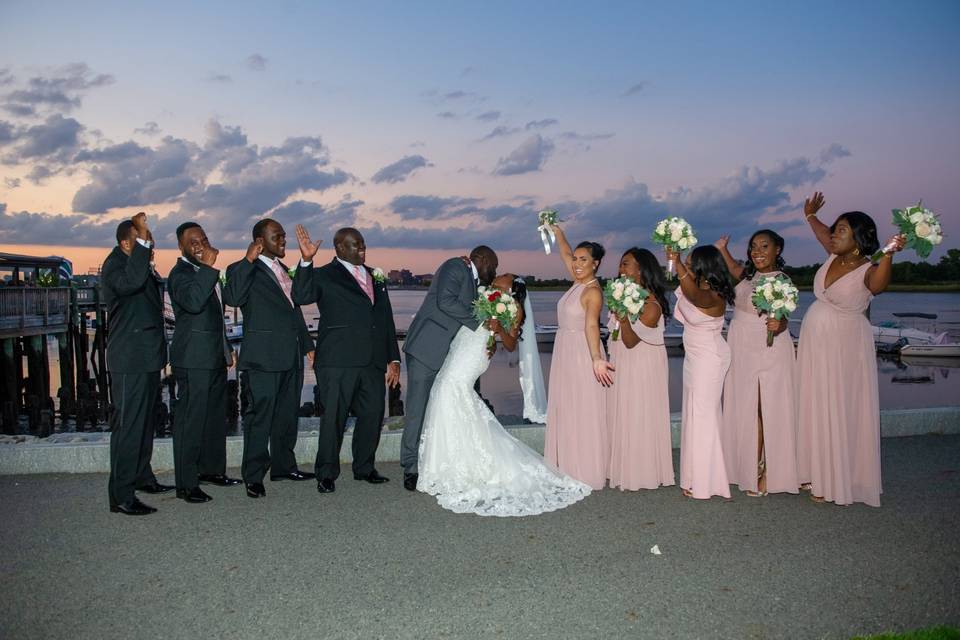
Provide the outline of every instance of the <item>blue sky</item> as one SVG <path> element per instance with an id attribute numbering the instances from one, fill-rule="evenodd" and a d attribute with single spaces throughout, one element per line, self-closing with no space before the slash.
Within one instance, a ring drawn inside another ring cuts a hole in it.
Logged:
<path id="1" fill-rule="evenodd" d="M 359 226 L 390 267 L 405 261 L 422 272 L 441 257 L 482 241 L 509 252 L 517 270 L 547 274 L 560 272 L 555 258 L 538 255 L 534 212 L 549 205 L 559 209 L 574 239 L 599 239 L 615 251 L 648 242 L 649 230 L 662 214 L 686 215 L 705 241 L 729 232 L 737 243 L 761 226 L 772 226 L 787 235 L 789 261 L 800 265 L 823 258 L 801 222 L 802 197 L 816 188 L 827 192 L 827 218 L 847 209 L 865 209 L 889 235 L 889 210 L 920 199 L 942 215 L 948 237 L 959 222 L 960 187 L 954 177 L 960 164 L 960 37 L 960 2 L 786 4 L 769 2 L 593 3 L 64 3 L 7 1 L 0 6 L 0 237 L 3 246 L 108 247 L 117 219 L 143 208 L 151 213 L 165 245 L 174 247 L 171 231 L 183 219 L 199 219 L 220 248 L 245 247 L 253 220 L 271 214 L 289 225 L 301 220 L 322 238 L 344 223 Z"/>

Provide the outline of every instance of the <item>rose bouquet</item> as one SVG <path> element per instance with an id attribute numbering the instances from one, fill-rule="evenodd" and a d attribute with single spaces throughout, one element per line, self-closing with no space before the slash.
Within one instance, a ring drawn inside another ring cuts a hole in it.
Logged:
<path id="1" fill-rule="evenodd" d="M 654 243 L 661 245 L 678 253 L 691 248 L 698 242 L 691 225 L 682 218 L 672 216 L 661 221 L 657 224 L 651 238 Z M 668 260 L 667 270 L 668 274 L 672 273 L 674 265 L 672 260 Z"/>
<path id="2" fill-rule="evenodd" d="M 929 256 L 935 245 L 939 245 L 942 241 L 942 229 L 936 214 L 922 206 L 922 201 L 916 205 L 902 209 L 893 209 L 893 224 L 899 228 L 900 234 L 904 236 L 906 240 L 904 248 L 912 248 L 923 260 Z M 874 261 L 878 260 L 886 253 L 893 250 L 894 246 L 892 242 L 871 257 Z"/>
<path id="3" fill-rule="evenodd" d="M 761 315 L 766 314 L 768 318 L 779 320 L 786 318 L 796 309 L 799 295 L 798 290 L 787 275 L 780 274 L 773 276 L 762 276 L 753 288 L 752 303 Z M 768 329 L 766 343 L 768 347 L 773 345 L 774 335 L 772 331 Z"/>
<path id="4" fill-rule="evenodd" d="M 511 295 L 492 287 L 480 286 L 478 290 L 479 296 L 474 302 L 474 316 L 482 323 L 490 319 L 498 320 L 507 332 L 511 330 L 517 319 L 519 308 L 517 303 Z M 487 345 L 488 349 L 493 348 L 495 341 L 495 334 L 491 330 Z"/>
<path id="5" fill-rule="evenodd" d="M 538 220 L 539 224 L 538 228 L 545 251 L 548 256 L 551 252 L 551 244 L 555 244 L 556 241 L 555 234 L 551 226 L 556 224 L 559 220 L 557 211 L 550 209 L 546 209 L 538 212 Z"/>
<path id="6" fill-rule="evenodd" d="M 608 281 L 604 289 L 604 298 L 610 312 L 615 318 L 615 327 L 611 335 L 613 342 L 618 340 L 620 331 L 619 316 L 626 316 L 630 322 L 636 321 L 643 309 L 646 299 L 649 295 L 648 291 L 642 288 L 631 278 L 626 275 L 618 278 Z"/>

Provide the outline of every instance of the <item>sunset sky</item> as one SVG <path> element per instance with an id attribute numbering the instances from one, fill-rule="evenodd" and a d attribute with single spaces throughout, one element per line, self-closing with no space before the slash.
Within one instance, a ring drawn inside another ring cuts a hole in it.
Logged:
<path id="1" fill-rule="evenodd" d="M 112 245 L 116 222 L 140 210 L 148 211 L 161 252 L 159 268 L 165 272 L 177 255 L 173 229 L 184 220 L 197 220 L 223 253 L 218 267 L 239 258 L 257 218 L 274 216 L 290 231 L 300 221 L 329 248 L 333 230 L 351 224 L 365 232 L 370 265 L 429 273 L 444 258 L 485 242 L 501 252 L 501 270 L 559 276 L 559 259 L 544 255 L 535 230 L 537 210 L 557 208 L 572 240 L 600 240 L 614 255 L 634 244 L 648 246 L 653 224 L 666 215 L 685 216 L 704 243 L 730 233 L 738 256 L 751 231 L 769 225 L 787 238 L 786 259 L 796 265 L 823 260 L 800 213 L 805 194 L 822 189 L 827 199 L 824 221 L 852 208 L 870 212 L 884 237 L 891 235 L 890 210 L 920 200 L 941 215 L 947 238 L 931 259 L 960 244 L 960 2 L 542 2 L 346 2 L 99 2 L 95 3 L 4 0 L 0 5 L 0 244 L 3 251 L 69 257 L 78 274 L 98 266 Z"/>

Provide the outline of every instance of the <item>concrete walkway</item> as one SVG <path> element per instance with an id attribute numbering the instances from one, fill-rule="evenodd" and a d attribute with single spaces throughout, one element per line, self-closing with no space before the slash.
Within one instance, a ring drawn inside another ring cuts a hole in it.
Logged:
<path id="1" fill-rule="evenodd" d="M 922 436 L 883 440 L 883 507 L 817 505 L 804 496 L 781 495 L 752 500 L 737 492 L 733 500 L 689 501 L 675 488 L 636 493 L 605 490 L 566 510 L 531 518 L 497 519 L 452 514 L 439 508 L 430 496 L 403 491 L 396 463 L 380 465 L 392 481 L 380 487 L 357 482 L 347 473 L 332 495 L 317 495 L 314 483 L 267 483 L 267 498 L 250 501 L 240 488 L 210 488 L 213 503 L 190 506 L 170 496 L 143 498 L 161 510 L 154 516 L 131 518 L 108 513 L 105 474 L 0 476 L 0 638 L 336 639 L 361 638 L 833 638 L 947 623 L 960 626 L 960 436 Z M 649 553 L 657 544 L 663 555 Z"/>

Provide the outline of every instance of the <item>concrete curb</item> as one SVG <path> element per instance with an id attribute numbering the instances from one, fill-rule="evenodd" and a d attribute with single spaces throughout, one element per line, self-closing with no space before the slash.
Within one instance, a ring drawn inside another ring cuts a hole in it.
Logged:
<path id="1" fill-rule="evenodd" d="M 55 473 L 109 473 L 109 434 L 99 434 L 75 434 L 77 439 L 89 437 L 90 441 L 57 442 L 39 441 L 0 444 L 0 475 Z M 949 406 L 920 409 L 881 410 L 881 433 L 883 438 L 935 434 L 960 434 L 960 407 Z M 312 470 L 316 453 L 319 418 L 300 418 L 300 435 L 296 448 L 296 458 L 303 469 Z M 544 443 L 544 424 L 506 426 L 511 433 L 530 447 L 542 452 Z M 164 473 L 173 471 L 173 452 L 171 438 L 155 439 L 152 465 L 155 472 Z M 383 431 L 377 455 L 378 461 L 399 462 L 401 430 Z M 242 453 L 242 436 L 228 436 L 227 441 L 227 463 L 229 467 L 239 467 Z M 671 415 L 672 441 L 675 449 L 680 445 L 680 413 Z M 351 437 L 348 433 L 344 439 L 340 461 L 347 463 L 351 461 Z"/>

